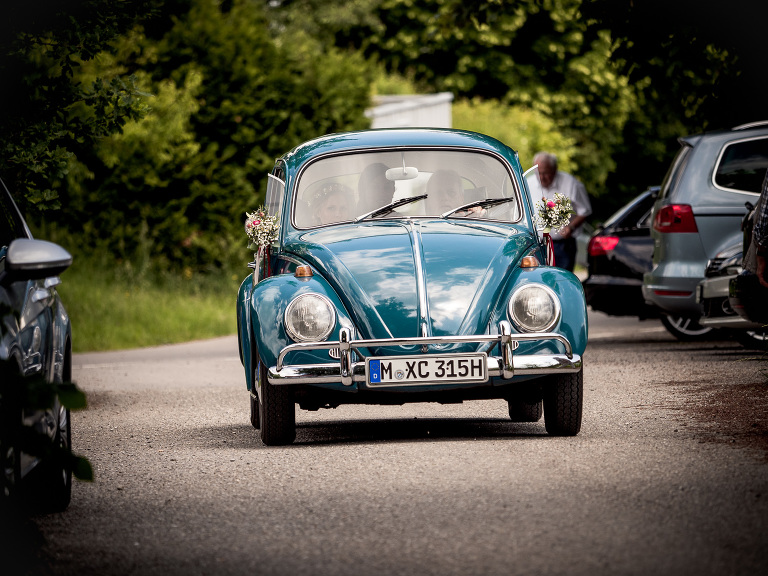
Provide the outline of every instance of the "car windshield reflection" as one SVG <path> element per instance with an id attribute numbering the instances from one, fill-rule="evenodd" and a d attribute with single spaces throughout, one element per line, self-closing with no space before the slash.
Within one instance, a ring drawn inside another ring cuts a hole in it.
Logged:
<path id="1" fill-rule="evenodd" d="M 325 157 L 311 164 L 301 175 L 295 193 L 293 221 L 297 228 L 303 229 L 364 220 L 414 218 L 466 218 L 518 222 L 522 216 L 518 184 L 514 183 L 506 165 L 496 157 L 478 152 L 416 149 L 409 151 L 402 150 L 367 152 Z"/>

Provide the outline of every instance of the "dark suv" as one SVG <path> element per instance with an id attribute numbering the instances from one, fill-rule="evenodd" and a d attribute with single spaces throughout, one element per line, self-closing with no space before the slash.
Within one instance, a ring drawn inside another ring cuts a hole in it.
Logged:
<path id="1" fill-rule="evenodd" d="M 768 165 L 768 121 L 739 126 L 735 128 L 679 138 L 681 147 L 664 179 L 659 196 L 654 205 L 652 235 L 654 242 L 653 266 L 643 277 L 643 295 L 646 301 L 659 308 L 664 316 L 678 318 L 677 325 L 665 321 L 665 326 L 679 339 L 693 339 L 705 335 L 709 328 L 701 327 L 698 323 L 703 311 L 696 299 L 696 287 L 704 278 L 708 261 L 741 238 L 741 222 L 747 211 L 746 204 L 757 202 Z"/>

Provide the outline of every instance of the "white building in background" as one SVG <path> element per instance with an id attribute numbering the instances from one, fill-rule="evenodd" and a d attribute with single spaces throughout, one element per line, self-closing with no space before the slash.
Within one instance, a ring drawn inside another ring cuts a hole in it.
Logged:
<path id="1" fill-rule="evenodd" d="M 416 127 L 429 127 L 452 128 L 452 108 L 453 94 L 449 92 L 436 93 L 438 94 L 420 95 L 402 95 L 374 96 L 374 107 L 366 110 L 365 115 L 372 120 L 371 128 Z"/>

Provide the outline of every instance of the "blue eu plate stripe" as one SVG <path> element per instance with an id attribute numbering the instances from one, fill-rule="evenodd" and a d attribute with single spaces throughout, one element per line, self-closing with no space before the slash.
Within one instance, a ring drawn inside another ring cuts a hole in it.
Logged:
<path id="1" fill-rule="evenodd" d="M 369 363 L 369 377 L 371 383 L 381 383 L 380 366 L 380 360 L 371 360 Z"/>

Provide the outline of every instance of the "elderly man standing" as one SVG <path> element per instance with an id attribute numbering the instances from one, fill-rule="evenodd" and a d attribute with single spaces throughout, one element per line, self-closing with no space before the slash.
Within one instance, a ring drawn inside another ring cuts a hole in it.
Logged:
<path id="1" fill-rule="evenodd" d="M 568 226 L 558 231 L 552 231 L 551 235 L 553 242 L 556 267 L 557 266 L 573 272 L 576 261 L 577 246 L 576 241 L 576 235 L 579 229 L 588 216 L 592 213 L 591 204 L 584 185 L 572 175 L 558 170 L 557 159 L 555 155 L 547 152 L 538 152 L 534 157 L 534 164 L 538 164 L 538 171 L 542 188 L 545 195 L 550 198 L 556 193 L 560 193 L 570 199 L 574 212 Z"/>

